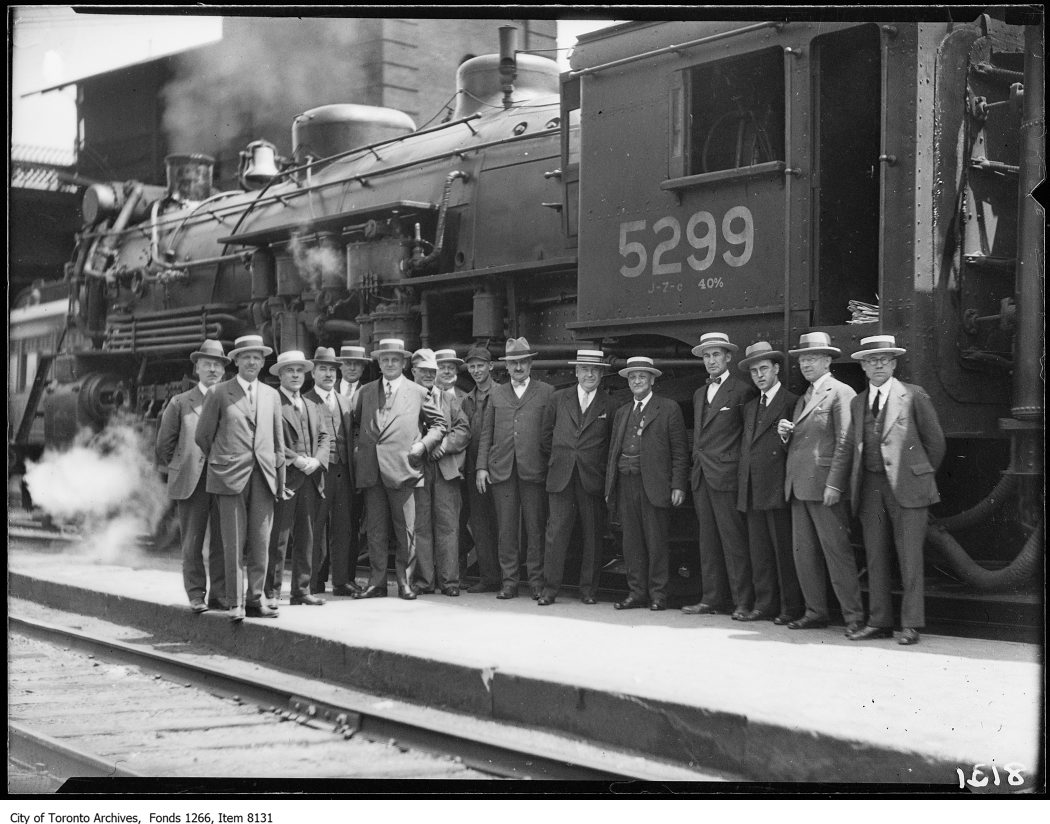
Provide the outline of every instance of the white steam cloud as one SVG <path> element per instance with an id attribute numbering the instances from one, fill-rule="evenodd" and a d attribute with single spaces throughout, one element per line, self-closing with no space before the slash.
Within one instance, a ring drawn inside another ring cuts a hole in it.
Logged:
<path id="1" fill-rule="evenodd" d="M 310 289 L 315 290 L 320 289 L 325 279 L 335 279 L 340 280 L 345 278 L 345 261 L 340 252 L 328 246 L 303 242 L 299 236 L 293 233 L 288 247 L 292 253 L 294 262 L 301 276 L 308 284 Z"/>

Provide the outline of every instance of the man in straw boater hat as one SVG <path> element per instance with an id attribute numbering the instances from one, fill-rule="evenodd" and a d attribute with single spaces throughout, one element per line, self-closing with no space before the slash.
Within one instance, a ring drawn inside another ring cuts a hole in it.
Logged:
<path id="1" fill-rule="evenodd" d="M 698 522 L 698 544 L 701 575 L 701 597 L 699 602 L 682 608 L 686 614 L 715 614 L 731 612 L 733 620 L 741 620 L 751 613 L 755 602 L 744 515 L 737 510 L 738 470 L 744 406 L 756 393 L 754 387 L 731 373 L 729 366 L 738 348 L 723 331 L 702 334 L 699 345 L 692 348 L 692 354 L 703 359 L 708 375 L 707 382 L 694 393 L 694 420 L 691 483 L 693 500 Z"/>
<path id="2" fill-rule="evenodd" d="M 470 422 L 471 439 L 467 448 L 464 469 L 469 528 L 479 569 L 479 581 L 467 589 L 469 593 L 500 592 L 502 577 L 497 554 L 496 516 L 490 488 L 482 492 L 476 482 L 477 460 L 486 411 L 490 401 L 491 392 L 496 385 L 491 377 L 492 363 L 491 353 L 485 346 L 476 346 L 467 351 L 465 358 L 466 370 L 476 385 L 463 399 L 463 410 Z"/>
<path id="3" fill-rule="evenodd" d="M 218 504 L 206 489 L 205 456 L 195 442 L 196 429 L 205 398 L 211 389 L 221 381 L 230 359 L 224 355 L 222 344 L 215 340 L 203 340 L 198 351 L 189 355 L 198 384 L 191 389 L 174 396 L 164 409 L 156 440 L 157 463 L 167 474 L 168 495 L 176 502 L 181 544 L 183 583 L 192 611 L 199 613 L 212 609 L 227 609 L 224 562 L 220 530 Z M 203 549 L 206 532 L 209 536 L 206 566 Z"/>
<path id="4" fill-rule="evenodd" d="M 413 600 L 418 596 L 412 583 L 416 564 L 415 532 L 416 528 L 415 488 L 423 483 L 422 465 L 426 453 L 440 442 L 445 432 L 445 424 L 439 407 L 423 387 L 406 379 L 402 370 L 412 354 L 400 339 L 382 339 L 372 353 L 380 368 L 381 377 L 362 388 L 355 406 L 355 418 L 359 428 L 354 470 L 356 487 L 364 491 L 366 501 L 365 516 L 369 550 L 370 576 L 367 588 L 354 598 L 386 597 L 387 593 L 386 572 L 390 530 L 392 525 L 397 545 L 395 564 L 398 593 L 402 599 Z"/>
<path id="5" fill-rule="evenodd" d="M 523 518 L 527 542 L 526 565 L 532 599 L 539 600 L 543 584 L 543 543 L 546 520 L 546 496 L 544 487 L 547 465 L 541 446 L 542 417 L 554 389 L 550 384 L 531 378 L 533 354 L 526 338 L 508 339 L 504 358 L 512 380 L 492 390 L 484 421 L 478 456 L 476 482 L 479 492 L 484 493 L 491 482 L 498 532 L 498 555 L 501 571 L 501 588 L 496 597 L 503 600 L 517 597 L 520 564 L 519 547 L 519 525 Z"/>
<path id="6" fill-rule="evenodd" d="M 229 355 L 238 370 L 235 377 L 214 387 L 205 398 L 195 439 L 208 461 L 207 491 L 217 496 L 224 550 L 227 593 L 231 621 L 240 621 L 247 617 L 276 617 L 276 612 L 263 602 L 270 535 L 273 522 L 275 501 L 282 493 L 285 483 L 285 455 L 279 392 L 258 380 L 266 357 L 273 353 L 258 334 L 238 336 Z"/>
<path id="7" fill-rule="evenodd" d="M 316 404 L 330 435 L 328 465 L 320 470 L 324 479 L 324 496 L 318 504 L 313 530 L 314 538 L 310 595 L 324 594 L 329 569 L 333 580 L 333 595 L 349 597 L 360 590 L 354 579 L 357 558 L 355 541 L 351 541 L 355 511 L 352 458 L 354 450 L 353 413 L 350 399 L 336 391 L 335 386 L 342 362 L 330 347 L 318 347 L 312 359 L 314 387 L 303 396 Z M 356 552 L 351 554 L 352 542 Z"/>
<path id="8" fill-rule="evenodd" d="M 367 353 L 365 347 L 347 344 L 342 344 L 338 359 L 340 363 L 340 378 L 338 388 L 339 393 L 349 401 L 351 408 L 356 404 L 356 394 L 363 385 L 362 380 L 365 370 L 372 360 Z"/>
<path id="9" fill-rule="evenodd" d="M 290 605 L 322 605 L 326 602 L 310 592 L 313 568 L 314 537 L 313 529 L 325 492 L 325 477 L 330 451 L 330 433 L 317 404 L 303 396 L 301 391 L 307 376 L 313 369 L 313 364 L 300 350 L 289 350 L 278 355 L 277 362 L 270 367 L 270 374 L 278 377 L 285 448 L 286 480 L 284 492 L 276 503 L 274 527 L 271 534 L 266 594 L 272 608 L 277 609 L 282 590 L 286 555 L 291 544 L 292 552 L 292 577 L 290 591 Z"/>
<path id="10" fill-rule="evenodd" d="M 827 479 L 838 441 L 847 434 L 851 421 L 850 403 L 857 393 L 830 374 L 831 360 L 841 354 L 824 331 L 801 334 L 799 348 L 789 353 L 798 357 L 800 372 L 811 385 L 796 404 L 792 419 L 783 418 L 778 421 L 778 436 L 789 445 L 785 471 L 785 499 L 790 502 L 792 512 L 793 548 L 797 572 L 805 603 L 805 611 L 802 617 L 786 625 L 793 630 L 822 628 L 828 625 L 825 565 L 845 620 L 847 635 L 862 627 L 864 615 L 856 564 L 848 534 L 848 516 L 844 504 L 827 489 Z"/>
<path id="11" fill-rule="evenodd" d="M 777 434 L 776 421 L 792 414 L 798 398 L 779 380 L 786 358 L 766 341 L 758 341 L 747 348 L 738 368 L 749 375 L 761 394 L 747 403 L 743 411 L 744 426 L 740 448 L 737 509 L 747 518 L 748 542 L 755 597 L 753 610 L 740 621 L 771 620 L 781 626 L 803 617 L 804 606 L 793 557 L 791 515 L 784 493 L 787 446 Z"/>
<path id="12" fill-rule="evenodd" d="M 671 509 L 684 503 L 689 471 L 689 453 L 684 418 L 676 401 L 653 394 L 654 379 L 662 374 L 647 356 L 631 356 L 619 374 L 627 379 L 633 400 L 619 408 L 614 417 L 606 476 L 605 498 L 610 510 L 610 521 L 622 523 L 623 547 L 629 593 L 625 599 L 613 605 L 618 610 L 648 607 L 652 610 L 666 610 L 669 573 L 669 538 Z"/>
<path id="13" fill-rule="evenodd" d="M 902 382 L 894 377 L 898 357 L 907 353 L 891 335 L 878 335 L 861 339 L 860 349 L 851 356 L 860 361 L 870 387 L 853 399 L 851 406 L 852 425 L 839 443 L 827 482 L 833 501 L 849 485 L 853 512 L 859 516 L 864 537 L 869 583 L 869 616 L 867 625 L 849 636 L 852 641 L 892 637 L 894 620 L 891 592 L 892 545 L 896 548 L 902 580 L 901 633 L 897 643 L 904 645 L 916 644 L 925 622 L 923 553 L 928 507 L 940 500 L 934 476 L 945 454 L 946 441 L 932 402 L 923 387 Z"/>
<path id="14" fill-rule="evenodd" d="M 612 419 L 615 407 L 607 394 L 599 390 L 599 385 L 608 368 L 602 350 L 580 349 L 571 364 L 575 367 L 577 385 L 555 392 L 547 406 L 543 420 L 543 452 L 549 455 L 546 486 L 549 508 L 543 564 L 544 590 L 537 603 L 543 607 L 554 603 L 563 578 L 566 555 L 575 523 L 579 523 L 582 542 L 580 548 L 579 596 L 584 604 L 596 604 L 601 541 L 604 533 L 605 514 L 603 501 Z"/>

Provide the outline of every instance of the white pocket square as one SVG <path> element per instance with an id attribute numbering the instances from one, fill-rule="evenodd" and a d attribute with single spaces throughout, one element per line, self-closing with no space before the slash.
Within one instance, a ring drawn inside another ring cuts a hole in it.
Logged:
<path id="1" fill-rule="evenodd" d="M 599 420 L 608 418 L 607 417 L 607 413 L 602 413 L 597 419 Z"/>
<path id="2" fill-rule="evenodd" d="M 730 409 L 731 408 L 727 406 L 723 406 L 719 411 L 729 411 Z"/>

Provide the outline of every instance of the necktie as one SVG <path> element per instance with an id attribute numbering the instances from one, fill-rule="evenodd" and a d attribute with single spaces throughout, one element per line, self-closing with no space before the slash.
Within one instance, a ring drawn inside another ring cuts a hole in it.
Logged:
<path id="1" fill-rule="evenodd" d="M 327 396 L 327 405 L 329 409 L 334 415 L 338 414 L 336 398 L 334 392 L 330 392 Z"/>
<path id="2" fill-rule="evenodd" d="M 874 401 L 871 409 L 873 418 L 877 418 L 879 414 L 880 408 L 880 394 L 877 389 L 874 394 Z"/>
<path id="3" fill-rule="evenodd" d="M 247 389 L 246 394 L 250 413 L 254 416 L 255 412 L 254 397 L 253 398 L 252 384 L 249 383 Z"/>
<path id="4" fill-rule="evenodd" d="M 760 404 L 763 410 L 766 408 L 767 404 L 767 397 L 765 393 L 762 393 Z"/>
<path id="5" fill-rule="evenodd" d="M 589 406 L 592 397 L 590 393 L 584 393 L 583 401 L 582 399 L 581 404 L 581 412 L 585 414 Z"/>
<path id="6" fill-rule="evenodd" d="M 392 385 L 388 380 L 385 384 L 385 403 L 384 408 L 388 410 L 391 404 L 392 394 Z"/>
<path id="7" fill-rule="evenodd" d="M 634 415 L 634 421 L 636 425 L 639 424 L 642 416 L 643 406 L 641 401 L 636 401 L 636 403 L 633 415 Z"/>

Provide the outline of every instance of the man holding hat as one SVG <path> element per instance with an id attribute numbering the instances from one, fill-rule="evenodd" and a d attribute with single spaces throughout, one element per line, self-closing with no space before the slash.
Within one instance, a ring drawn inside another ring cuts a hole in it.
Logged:
<path id="1" fill-rule="evenodd" d="M 856 564 L 848 534 L 848 517 L 844 504 L 827 489 L 827 480 L 838 441 L 847 434 L 851 421 L 850 404 L 856 394 L 852 388 L 834 378 L 830 373 L 831 359 L 841 354 L 824 331 L 801 334 L 799 349 L 791 350 L 789 354 L 798 356 L 800 371 L 811 386 L 796 404 L 792 420 L 783 417 L 778 423 L 778 435 L 789 445 L 785 473 L 785 498 L 791 504 L 795 563 L 805 603 L 805 614 L 800 619 L 787 623 L 789 630 L 822 628 L 828 625 L 825 564 L 844 616 L 847 635 L 862 627 L 864 615 Z"/>
<path id="2" fill-rule="evenodd" d="M 183 583 L 193 612 L 200 613 L 209 609 L 226 609 L 226 592 L 224 562 L 219 519 L 218 504 L 206 490 L 205 456 L 195 441 L 196 430 L 206 394 L 223 378 L 225 367 L 231 362 L 223 353 L 222 343 L 215 340 L 203 340 L 199 350 L 190 355 L 198 382 L 192 389 L 174 396 L 164 409 L 156 441 L 156 455 L 158 464 L 167 474 L 168 495 L 176 502 L 181 542 Z M 205 534 L 210 530 L 206 575 L 203 549 Z"/>
<path id="3" fill-rule="evenodd" d="M 329 435 L 329 452 L 327 469 L 322 469 L 324 496 L 319 502 L 313 527 L 312 579 L 310 589 L 312 595 L 324 593 L 328 567 L 333 578 L 333 595 L 349 596 L 360 590 L 354 579 L 357 559 L 356 551 L 351 555 L 351 543 L 356 548 L 356 541 L 351 541 L 355 511 L 352 466 L 354 444 L 352 408 L 349 399 L 334 390 L 341 363 L 332 348 L 318 347 L 312 360 L 314 387 L 303 396 L 316 405 Z"/>
<path id="4" fill-rule="evenodd" d="M 207 491 L 217 496 L 224 550 L 227 597 L 232 621 L 242 621 L 246 616 L 272 618 L 278 614 L 263 602 L 275 499 L 282 494 L 285 484 L 285 456 L 280 397 L 277 391 L 257 380 L 266 358 L 272 351 L 259 335 L 249 334 L 237 338 L 229 355 L 239 371 L 235 377 L 214 387 L 205 398 L 195 440 L 208 461 Z M 242 556 L 247 567 L 247 597 L 245 593 L 245 577 Z"/>
<path id="5" fill-rule="evenodd" d="M 517 597 L 520 561 L 519 552 L 519 525 L 523 516 L 527 543 L 526 567 L 533 600 L 539 600 L 543 585 L 543 543 L 546 520 L 546 497 L 544 487 L 547 465 L 541 442 L 543 413 L 553 393 L 553 386 L 530 378 L 533 356 L 528 341 L 523 337 L 507 340 L 504 358 L 511 378 L 511 382 L 493 389 L 485 416 L 477 463 L 476 482 L 479 492 L 484 493 L 491 482 L 498 532 L 498 554 L 503 583 L 496 598 L 505 599 Z"/>
<path id="6" fill-rule="evenodd" d="M 924 601 L 923 552 L 928 507 L 940 500 L 934 476 L 945 454 L 946 442 L 933 405 L 924 388 L 903 382 L 893 377 L 898 357 L 906 353 L 890 334 L 862 338 L 859 351 L 851 356 L 861 362 L 870 387 L 852 400 L 851 425 L 838 445 L 827 482 L 831 500 L 837 500 L 849 483 L 853 511 L 861 521 L 865 545 L 869 585 L 869 624 L 848 637 L 853 641 L 892 637 L 894 624 L 891 591 L 892 549 L 895 544 L 903 586 L 901 616 L 902 632 L 897 643 L 904 645 L 919 643 L 919 631 L 925 624 Z"/>
<path id="7" fill-rule="evenodd" d="M 741 620 L 752 612 L 754 597 L 744 515 L 737 510 L 737 494 L 740 441 L 743 428 L 743 407 L 755 394 L 754 387 L 730 373 L 729 366 L 738 347 L 722 331 L 702 334 L 699 345 L 692 349 L 693 356 L 703 358 L 708 374 L 707 383 L 695 392 L 691 486 L 698 525 L 701 589 L 701 602 L 681 608 L 686 614 L 717 614 L 732 611 L 733 620 Z"/>
<path id="8" fill-rule="evenodd" d="M 314 367 L 302 351 L 292 350 L 279 354 L 277 361 L 269 371 L 280 379 L 281 409 L 285 449 L 286 481 L 284 493 L 276 502 L 274 527 L 270 539 L 267 596 L 272 600 L 271 607 L 276 610 L 282 587 L 285 562 L 290 540 L 292 545 L 292 579 L 290 597 L 290 605 L 322 605 L 326 602 L 310 592 L 314 546 L 313 526 L 325 494 L 325 471 L 328 467 L 330 435 L 316 404 L 300 393 L 306 377 Z"/>
<path id="9" fill-rule="evenodd" d="M 490 401 L 490 393 L 495 385 L 491 376 L 492 356 L 485 346 L 475 346 L 468 351 L 465 358 L 466 368 L 476 386 L 463 398 L 463 410 L 470 422 L 470 442 L 467 448 L 464 469 L 466 484 L 469 527 L 477 559 L 480 579 L 478 583 L 466 590 L 472 593 L 500 592 L 502 576 L 497 555 L 496 515 L 490 488 L 482 491 L 476 483 L 477 461 L 486 410 Z"/>
<path id="10" fill-rule="evenodd" d="M 627 379 L 634 400 L 618 408 L 614 417 L 606 475 L 605 498 L 610 510 L 610 521 L 622 523 L 623 547 L 629 593 L 623 601 L 613 604 L 616 610 L 650 607 L 653 611 L 666 609 L 669 574 L 669 536 L 672 508 L 684 503 L 689 469 L 689 451 L 683 414 L 675 401 L 655 395 L 652 390 L 654 379 L 662 374 L 649 357 L 633 356 L 619 374 Z"/>
<path id="11" fill-rule="evenodd" d="M 779 626 L 803 617 L 804 607 L 792 552 L 791 514 L 784 497 L 784 489 L 787 446 L 777 434 L 775 422 L 792 414 L 797 398 L 781 382 L 779 377 L 785 358 L 766 341 L 758 341 L 747 348 L 738 367 L 750 376 L 761 395 L 746 404 L 743 411 L 744 429 L 741 437 L 737 508 L 746 517 L 750 558 L 755 597 L 754 609 L 740 620 L 749 621 L 772 619 Z"/>
<path id="12" fill-rule="evenodd" d="M 543 568 L 544 588 L 537 604 L 544 606 L 554 603 L 562 581 L 568 545 L 578 516 L 582 541 L 580 555 L 579 593 L 582 603 L 595 605 L 598 585 L 597 565 L 601 559 L 600 547 L 604 529 L 605 515 L 603 501 L 612 418 L 614 407 L 607 394 L 598 389 L 607 369 L 603 351 L 583 349 L 577 351 L 577 360 L 568 362 L 575 367 L 577 385 L 555 392 L 545 411 L 543 422 L 543 452 L 549 455 L 546 485 L 549 513 L 546 531 Z"/>
<path id="13" fill-rule="evenodd" d="M 399 598 L 411 601 L 418 596 L 412 584 L 416 563 L 416 515 L 414 490 L 423 483 L 423 464 L 426 453 L 440 443 L 445 432 L 445 424 L 439 408 L 425 388 L 405 379 L 403 369 L 411 354 L 400 339 L 382 339 L 372 353 L 380 368 L 382 378 L 363 386 L 355 405 L 355 416 L 359 429 L 354 471 L 357 488 L 364 490 L 370 566 L 368 587 L 354 598 L 386 597 L 386 569 L 390 529 L 392 525 L 397 545 L 396 574 Z"/>

